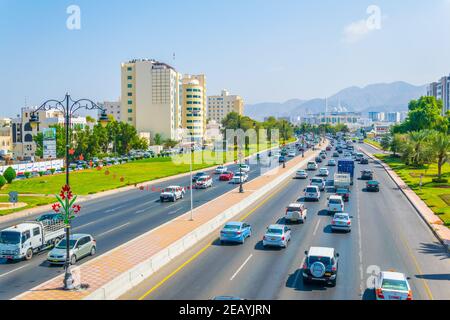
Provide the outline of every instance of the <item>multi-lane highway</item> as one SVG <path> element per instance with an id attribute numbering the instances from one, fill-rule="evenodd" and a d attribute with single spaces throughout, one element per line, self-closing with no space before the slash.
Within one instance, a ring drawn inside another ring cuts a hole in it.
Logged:
<path id="1" fill-rule="evenodd" d="M 217 234 L 212 235 L 125 295 L 122 299 L 208 299 L 220 295 L 229 295 L 249 299 L 291 299 L 295 300 L 316 299 L 374 299 L 374 293 L 368 285 L 373 275 L 380 271 L 396 270 L 409 276 L 414 299 L 450 299 L 450 264 L 449 255 L 398 188 L 380 165 L 372 161 L 367 165 L 356 165 L 356 178 L 362 168 L 371 168 L 381 185 L 380 193 L 363 193 L 365 181 L 355 180 L 350 199 L 345 208 L 352 217 L 352 233 L 332 233 L 330 227 L 331 218 L 325 211 L 327 194 L 323 195 L 319 203 L 307 202 L 308 218 L 304 225 L 292 225 L 292 239 L 287 249 L 263 249 L 262 238 L 267 226 L 276 222 L 284 223 L 283 217 L 287 205 L 300 199 L 307 182 L 303 180 L 288 181 L 254 208 L 244 213 L 241 218 L 252 225 L 252 237 L 242 245 L 220 245 Z M 300 270 L 304 257 L 304 252 L 312 246 L 334 247 L 340 255 L 337 287 L 303 284 Z M 355 146 L 376 153 L 371 147 L 364 145 Z M 330 167 L 331 179 L 335 169 Z"/>
<path id="2" fill-rule="evenodd" d="M 73 222 L 73 232 L 92 234 L 97 240 L 97 255 L 104 253 L 190 210 L 190 192 L 187 192 L 185 198 L 174 203 L 159 203 L 159 192 L 132 190 L 83 203 L 81 213 Z M 34 256 L 31 261 L 8 262 L 0 258 L 0 299 L 9 299 L 21 293 L 62 273 L 64 269 L 60 266 L 50 266 L 46 261 L 47 251 Z M 206 190 L 193 190 L 193 197 L 194 208 L 199 206 L 237 187 L 226 182 L 219 182 L 215 176 L 213 187 Z M 184 187 L 189 186 L 190 176 L 175 178 L 155 187 L 166 187 L 170 185 L 176 185 Z M 253 164 L 249 173 L 249 181 L 262 174 L 260 165 Z M 19 220 L 0 224 L 0 230 L 23 221 Z M 228 168 L 233 171 L 237 171 L 237 165 L 232 165 Z M 83 264 L 91 258 L 85 258 L 76 264 Z M 205 171 L 213 175 L 213 171 Z"/>

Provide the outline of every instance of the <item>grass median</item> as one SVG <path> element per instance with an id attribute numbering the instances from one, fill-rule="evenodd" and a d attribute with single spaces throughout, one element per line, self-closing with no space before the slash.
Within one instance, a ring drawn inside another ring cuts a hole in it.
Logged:
<path id="1" fill-rule="evenodd" d="M 18 208 L 14 208 L 10 209 L 0 210 L 0 216 L 4 216 L 9 214 L 27 209 L 33 208 L 39 206 L 55 203 L 56 201 L 57 200 L 53 197 L 35 196 L 23 196 L 19 195 L 19 202 L 28 204 L 26 206 Z M 9 201 L 9 197 L 4 195 L 0 195 L 0 203 L 6 203 Z"/>
<path id="2" fill-rule="evenodd" d="M 382 150 L 383 149 L 380 143 L 374 140 L 370 139 L 365 139 L 364 142 L 377 148 Z"/>
<path id="3" fill-rule="evenodd" d="M 415 193 L 429 206 L 431 210 L 439 216 L 447 227 L 450 227 L 450 185 L 447 183 L 436 183 L 431 180 L 437 178 L 437 165 L 431 164 L 418 168 L 413 166 L 409 166 L 402 162 L 400 158 L 389 155 L 375 154 L 375 156 L 390 166 Z M 442 177 L 445 179 L 450 179 L 450 164 L 446 163 L 442 168 Z M 423 175 L 422 182 L 422 187 L 420 187 L 420 178 L 421 174 Z"/>
<path id="4" fill-rule="evenodd" d="M 87 195 L 145 182 L 189 172 L 190 168 L 190 154 L 169 158 L 157 158 L 138 160 L 123 164 L 105 167 L 100 170 L 97 168 L 78 171 L 74 171 L 70 173 L 70 184 L 74 193 L 78 195 Z M 13 181 L 12 185 L 7 185 L 3 187 L 0 193 L 5 194 L 11 191 L 16 191 L 22 194 L 30 194 L 51 195 L 59 193 L 60 188 L 65 184 L 65 174 L 58 174 Z M 233 161 L 238 159 L 238 151 L 220 152 L 194 152 L 193 171 L 216 166 L 228 161 Z M 276 146 L 264 145 L 259 145 L 259 150 L 251 144 L 246 152 L 242 156 L 248 156 L 256 152 L 262 151 Z"/>

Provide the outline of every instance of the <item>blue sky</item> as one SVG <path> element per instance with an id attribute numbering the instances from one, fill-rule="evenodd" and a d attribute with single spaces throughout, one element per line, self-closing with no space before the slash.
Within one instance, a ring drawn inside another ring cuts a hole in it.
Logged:
<path id="1" fill-rule="evenodd" d="M 267 101 L 283 101 L 293 98 L 325 97 L 351 85 L 364 86 L 372 83 L 402 80 L 415 84 L 424 84 L 450 72 L 450 0 L 388 0 L 384 1 L 346 0 L 311 1 L 293 0 L 96 0 L 0 0 L 0 58 L 3 63 L 0 81 L 0 116 L 14 116 L 27 99 L 28 105 L 36 105 L 49 98 L 62 97 L 67 90 L 75 97 L 90 98 L 97 101 L 117 99 L 120 94 L 120 63 L 135 58 L 154 58 L 171 64 L 183 73 L 206 73 L 209 94 L 218 93 L 222 87 L 242 95 L 247 103 Z M 81 30 L 66 29 L 67 7 L 74 4 L 81 8 Z M 365 22 L 369 17 L 366 11 L 369 5 L 377 5 L 381 13 L 381 29 L 367 30 Z"/>

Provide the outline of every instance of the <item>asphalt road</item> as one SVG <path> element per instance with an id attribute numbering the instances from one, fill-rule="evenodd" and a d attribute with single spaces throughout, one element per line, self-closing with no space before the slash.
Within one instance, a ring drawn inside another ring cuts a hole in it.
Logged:
<path id="1" fill-rule="evenodd" d="M 220 295 L 230 295 L 247 299 L 270 300 L 274 299 L 291 300 L 342 299 L 351 300 L 374 299 L 374 293 L 368 284 L 376 272 L 394 269 L 409 276 L 414 299 L 450 299 L 450 257 L 409 202 L 380 165 L 372 161 L 367 165 L 356 165 L 355 175 L 359 178 L 359 170 L 369 167 L 374 171 L 374 175 L 381 185 L 380 193 L 363 192 L 365 181 L 355 180 L 350 200 L 344 208 L 352 217 L 352 233 L 332 233 L 330 229 L 331 216 L 325 213 L 327 195 L 323 195 L 319 203 L 307 202 L 308 218 L 304 225 L 292 225 L 292 239 L 287 249 L 264 249 L 261 241 L 267 226 L 277 222 L 284 223 L 283 216 L 287 205 L 301 199 L 302 191 L 307 184 L 306 180 L 293 180 L 288 182 L 276 192 L 253 209 L 243 214 L 247 222 L 251 224 L 253 235 L 242 245 L 220 245 L 216 233 L 123 296 L 122 299 L 153 299 L 176 300 L 186 299 L 201 300 Z M 304 258 L 304 252 L 312 246 L 334 247 L 340 255 L 337 286 L 333 288 L 319 284 L 303 285 L 300 269 Z M 358 144 L 354 146 L 375 152 L 370 146 Z M 331 179 L 334 169 L 330 167 Z"/>
<path id="2" fill-rule="evenodd" d="M 97 255 L 102 254 L 157 227 L 162 224 L 189 211 L 190 207 L 190 191 L 186 192 L 185 198 L 174 203 L 160 203 L 159 198 L 159 192 L 134 190 L 83 203 L 81 212 L 73 222 L 72 226 L 75 233 L 85 233 L 93 235 L 97 242 Z M 0 258 L 0 299 L 9 299 L 62 273 L 64 269 L 60 266 L 50 266 L 46 260 L 48 250 L 36 255 L 29 261 L 8 262 Z M 205 190 L 193 190 L 194 207 L 200 206 L 239 186 L 218 181 L 218 176 L 214 176 L 213 187 Z M 170 185 L 189 186 L 190 182 L 190 176 L 180 178 L 174 178 L 157 187 L 166 187 Z M 249 181 L 261 175 L 261 166 L 256 164 L 250 164 L 251 170 L 249 174 Z M 9 222 L 5 224 L 0 224 L 1 230 L 23 220 Z M 92 258 L 88 257 L 78 261 L 77 265 L 84 263 Z M 236 172 L 238 165 L 233 165 L 228 168 Z M 273 160 L 273 165 L 278 166 L 277 161 Z M 212 174 L 214 170 L 204 170 Z"/>

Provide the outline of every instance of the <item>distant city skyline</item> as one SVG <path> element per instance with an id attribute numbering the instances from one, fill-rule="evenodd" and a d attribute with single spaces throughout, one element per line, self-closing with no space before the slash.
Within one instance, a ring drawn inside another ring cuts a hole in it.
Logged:
<path id="1" fill-rule="evenodd" d="M 309 99 L 329 96 L 349 86 L 363 87 L 370 84 L 403 81 L 416 85 L 425 85 L 450 72 L 450 43 L 442 39 L 450 39 L 450 0 L 422 1 L 369 1 L 353 0 L 325 3 L 310 1 L 246 1 L 228 0 L 223 2 L 200 0 L 188 2 L 180 1 L 154 1 L 134 0 L 132 6 L 127 1 L 65 1 L 40 0 L 38 4 L 22 0 L 0 0 L 0 38 L 3 43 L 0 57 L 4 64 L 0 81 L 0 115 L 14 117 L 27 102 L 28 106 L 36 105 L 49 98 L 62 98 L 67 91 L 75 97 L 85 97 L 98 101 L 117 101 L 121 93 L 120 66 L 122 62 L 136 58 L 153 58 L 171 65 L 184 74 L 205 74 L 208 79 L 208 95 L 220 94 L 222 88 L 241 95 L 247 104 L 262 102 L 281 102 L 294 98 Z M 80 30 L 67 29 L 67 21 L 71 14 L 66 11 L 72 4 L 80 8 Z M 427 43 L 436 47 L 432 51 Z"/>

